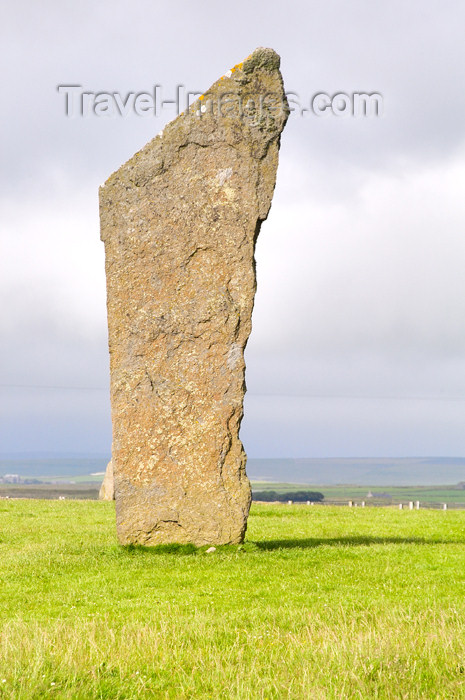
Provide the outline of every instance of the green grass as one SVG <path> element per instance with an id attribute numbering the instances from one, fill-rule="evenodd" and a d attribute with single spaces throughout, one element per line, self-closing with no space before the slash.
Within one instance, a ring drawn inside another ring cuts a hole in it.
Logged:
<path id="1" fill-rule="evenodd" d="M 115 544 L 114 504 L 97 501 L 0 501 L 0 698 L 253 698 L 465 698 L 465 511 L 410 511 L 293 506 L 253 505 L 245 545 L 219 548 L 212 555 L 192 547 L 122 548 Z"/>

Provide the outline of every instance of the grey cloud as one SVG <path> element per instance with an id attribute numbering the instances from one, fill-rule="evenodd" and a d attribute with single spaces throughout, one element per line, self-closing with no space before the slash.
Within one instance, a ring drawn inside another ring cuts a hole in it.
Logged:
<path id="1" fill-rule="evenodd" d="M 139 2 L 129 10 L 124 3 L 82 3 L 79 10 L 51 2 L 37 6 L 23 1 L 9 6 L 3 25 L 2 49 L 7 69 L 3 75 L 4 103 L 1 110 L 9 128 L 3 132 L 2 148 L 10 163 L 4 185 L 32 174 L 43 175 L 50 166 L 61 165 L 69 178 L 92 172 L 98 180 L 114 169 L 157 132 L 172 113 L 153 121 L 145 118 L 68 120 L 64 116 L 63 97 L 56 92 L 57 84 L 78 83 L 90 90 L 144 91 L 159 82 L 170 95 L 178 83 L 201 91 L 233 63 L 261 43 L 272 43 L 283 55 L 282 67 L 288 89 L 298 92 L 305 105 L 316 91 L 380 91 L 385 97 L 386 114 L 382 120 L 291 118 L 285 137 L 290 158 L 300 154 L 323 167 L 329 163 L 352 169 L 354 165 L 372 168 L 388 168 L 393 158 L 409 155 L 415 158 L 440 157 L 454 149 L 464 136 L 463 111 L 465 97 L 461 85 L 463 6 L 453 2 L 445 6 L 433 3 L 428 13 L 421 2 L 372 6 L 367 0 L 350 3 L 294 3 L 290 21 L 283 25 L 280 6 L 266 3 L 266 12 L 260 11 L 260 33 L 243 21 L 244 12 L 253 17 L 249 3 L 237 2 L 233 8 L 224 3 L 195 5 Z"/>
<path id="2" fill-rule="evenodd" d="M 251 456 L 458 453 L 465 449 L 460 401 L 440 402 L 440 397 L 463 397 L 465 375 L 463 197 L 459 184 L 464 173 L 463 4 L 396 0 L 386 4 L 366 0 L 307 3 L 239 2 L 115 2 L 64 4 L 49 0 L 37 5 L 21 0 L 2 9 L 0 45 L 2 56 L 2 171 L 0 179 L 3 251 L 0 289 L 7 303 L 3 305 L 3 383 L 104 387 L 108 381 L 103 254 L 98 228 L 97 188 L 111 172 L 149 140 L 175 115 L 169 109 L 159 118 L 67 119 L 57 84 L 78 83 L 93 91 L 145 91 L 160 83 L 169 98 L 178 83 L 200 91 L 258 45 L 272 45 L 281 55 L 285 86 L 307 102 L 317 92 L 378 91 L 384 96 L 385 115 L 378 119 L 291 117 L 284 133 L 275 199 L 257 246 L 258 290 L 251 338 L 247 351 L 248 396 L 242 433 Z M 5 401 L 3 449 L 101 449 L 110 442 L 108 397 L 103 394 L 27 393 L 11 389 Z"/>

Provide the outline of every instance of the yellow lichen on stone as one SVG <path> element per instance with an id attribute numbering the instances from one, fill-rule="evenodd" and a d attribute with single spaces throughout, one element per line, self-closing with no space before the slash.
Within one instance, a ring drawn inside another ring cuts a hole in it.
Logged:
<path id="1" fill-rule="evenodd" d="M 231 73 L 233 73 L 239 70 L 242 70 L 244 62 L 244 61 L 233 66 L 230 70 Z"/>

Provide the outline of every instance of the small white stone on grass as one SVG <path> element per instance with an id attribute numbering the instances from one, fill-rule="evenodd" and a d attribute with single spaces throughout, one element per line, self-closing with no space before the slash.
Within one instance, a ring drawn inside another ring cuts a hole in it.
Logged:
<path id="1" fill-rule="evenodd" d="M 206 550 L 206 553 L 212 553 L 216 551 L 216 547 L 212 546 Z"/>

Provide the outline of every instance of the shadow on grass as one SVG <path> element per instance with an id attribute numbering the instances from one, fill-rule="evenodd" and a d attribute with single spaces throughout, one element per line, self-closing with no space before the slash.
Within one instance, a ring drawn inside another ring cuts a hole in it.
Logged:
<path id="1" fill-rule="evenodd" d="M 230 553 L 299 549 L 304 550 L 327 546 L 350 548 L 354 547 L 380 545 L 422 545 L 465 544 L 465 539 L 450 539 L 415 537 L 388 537 L 366 536 L 344 536 L 333 538 L 282 539 L 255 541 L 246 541 L 241 545 L 223 545 L 215 547 L 217 552 Z M 162 544 L 153 546 L 135 545 L 119 546 L 119 550 L 130 555 L 164 555 L 168 554 L 185 555 L 205 554 L 208 546 L 198 547 L 192 544 Z"/>
<path id="2" fill-rule="evenodd" d="M 445 544 L 465 544 L 465 539 L 440 539 L 416 537 L 387 537 L 365 536 L 343 536 L 345 537 L 329 538 L 289 539 L 275 540 L 255 541 L 254 544 L 259 550 L 271 551 L 281 549 L 310 549 L 325 546 L 340 546 L 347 547 L 366 546 L 395 544 L 399 545 L 406 544 L 424 545 Z"/>
<path id="3" fill-rule="evenodd" d="M 145 554 L 161 555 L 170 554 L 189 555 L 199 553 L 201 550 L 193 544 L 180 544 L 173 543 L 169 544 L 162 544 L 149 546 L 129 544 L 120 546 L 120 551 L 122 551 L 132 555 Z"/>

